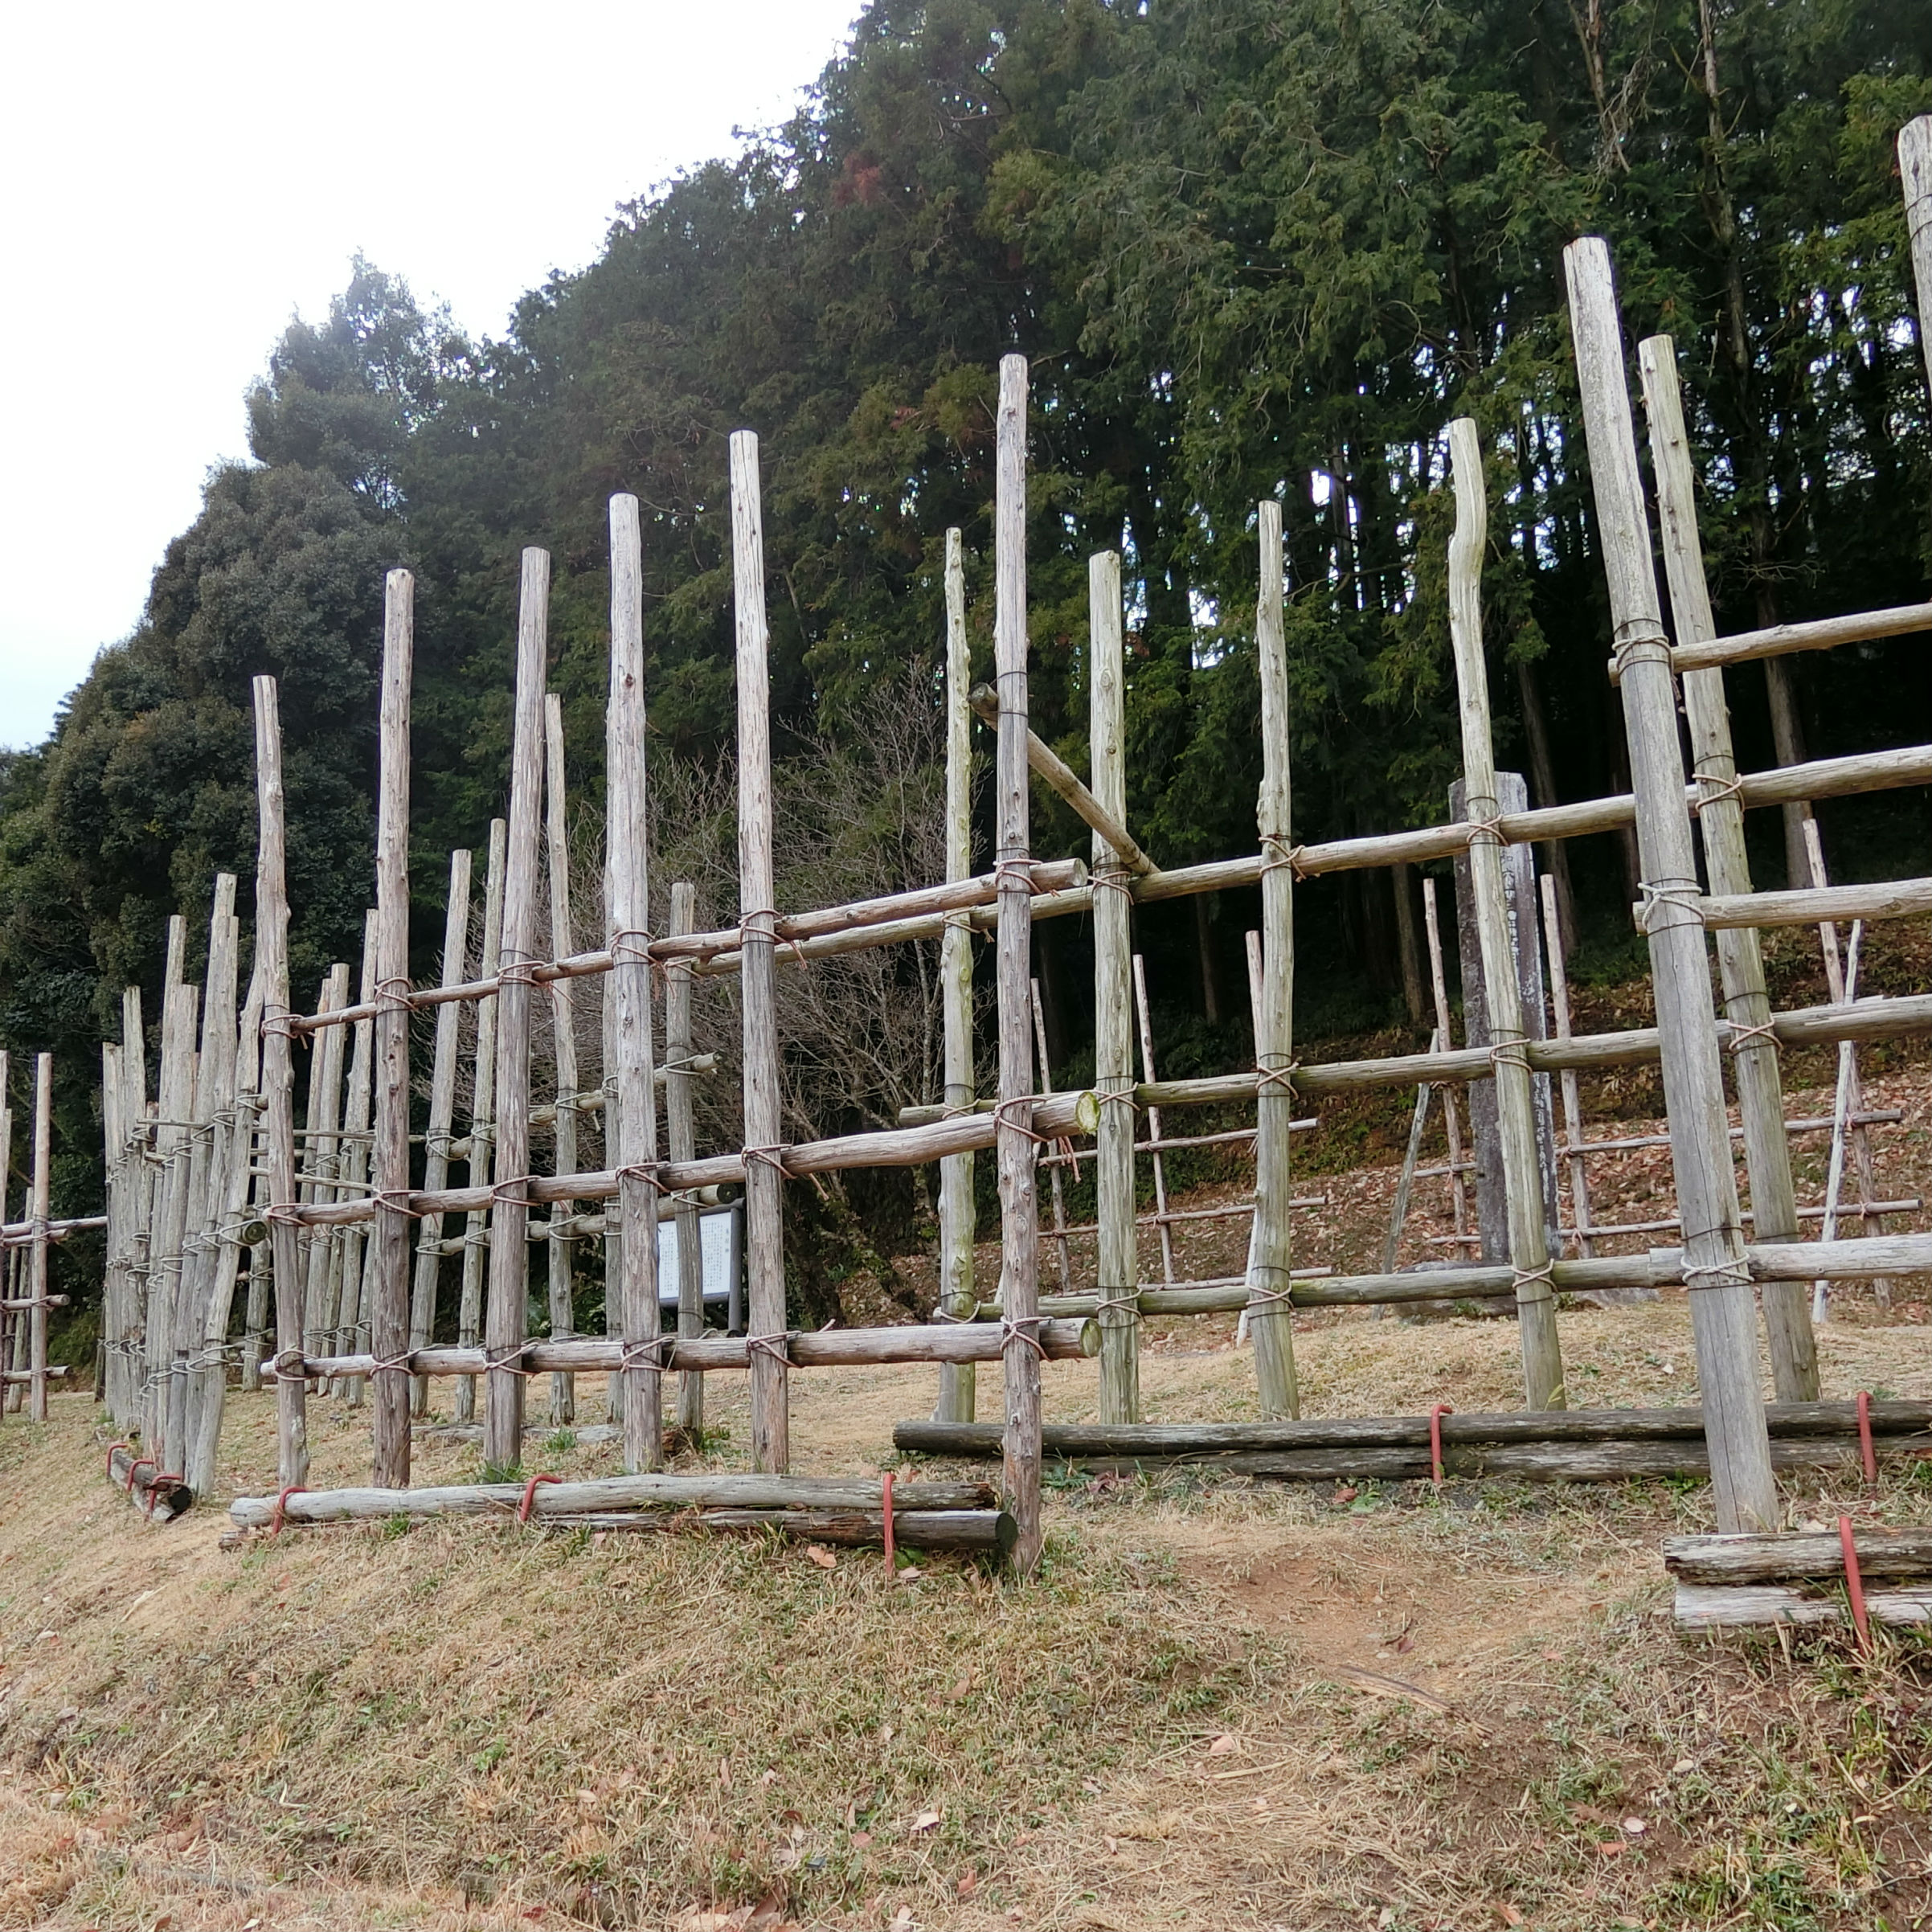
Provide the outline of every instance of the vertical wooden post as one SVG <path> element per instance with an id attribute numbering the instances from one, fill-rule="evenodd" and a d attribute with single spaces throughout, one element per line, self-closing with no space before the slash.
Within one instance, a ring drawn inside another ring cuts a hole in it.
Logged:
<path id="1" fill-rule="evenodd" d="M 537 964 L 537 875 L 543 753 L 542 702 L 546 679 L 546 628 L 550 560 L 547 552 L 531 546 L 522 551 L 505 895 L 497 1023 L 495 1099 L 497 1130 L 493 1171 L 492 1222 L 486 1319 L 484 1460 L 501 1469 L 521 1464 L 526 1377 L 521 1363 L 527 1341 L 530 1019 L 533 969 Z"/>
<path id="2" fill-rule="evenodd" d="M 1932 115 L 1922 115 L 1906 124 L 1900 131 L 1897 145 L 1908 231 L 1918 300 L 1918 335 L 1929 383 L 1932 383 Z"/>
<path id="3" fill-rule="evenodd" d="M 194 1144 L 196 1032 L 200 990 L 176 977 L 166 983 L 160 1111 L 167 1158 L 161 1175 L 150 1277 L 148 1427 L 143 1439 L 161 1457 L 180 1444 L 170 1439 L 170 1416 L 174 1408 L 174 1388 L 186 1365 L 178 1362 L 178 1311 L 183 1299 L 190 1172 Z M 178 974 L 181 948 L 171 948 L 171 970 Z"/>
<path id="4" fill-rule="evenodd" d="M 122 1339 L 119 1403 L 115 1411 L 116 1421 L 125 1432 L 139 1428 L 145 1365 L 145 1296 L 146 1275 L 148 1172 L 145 1153 L 147 1138 L 146 1047 L 141 989 L 129 985 L 122 994 L 122 1041 L 117 1062 L 121 1083 L 119 1115 L 122 1129 L 125 1189 Z"/>
<path id="5" fill-rule="evenodd" d="M 1430 977 L 1436 1029 L 1447 1051 L 1453 1043 L 1434 878 L 1424 875 L 1422 888 Z M 1445 1084 L 1443 1098 L 1451 1172 L 1454 1231 L 1457 1238 L 1459 1254 L 1469 1226 L 1467 1200 L 1463 1171 L 1464 1155 L 1457 1100 L 1453 1084 Z"/>
<path id="6" fill-rule="evenodd" d="M 554 692 L 546 694 L 546 827 L 551 958 L 562 959 L 574 952 L 571 903 L 570 858 L 566 810 L 567 797 L 561 698 Z M 559 1175 L 579 1171 L 579 1077 L 575 1031 L 575 982 L 564 977 L 551 983 L 555 1082 L 553 1171 Z M 558 1202 L 551 1208 L 547 1245 L 550 1329 L 553 1340 L 575 1336 L 572 1272 L 575 1246 L 574 1204 Z M 562 1427 L 575 1418 L 574 1377 L 567 1373 L 551 1374 L 550 1421 Z"/>
<path id="7" fill-rule="evenodd" d="M 1102 1422 L 1134 1423 L 1141 1420 L 1139 1381 L 1139 1267 L 1135 1191 L 1136 1107 L 1132 993 L 1132 960 L 1130 875 L 1108 841 L 1095 833 L 1090 849 L 1095 968 L 1095 1088 L 1101 1103 L 1095 1150 L 1099 1316 L 1101 1329 L 1099 1415 Z M 1119 554 L 1109 551 L 1089 556 L 1090 780 L 1095 798 L 1119 825 L 1126 824 L 1123 594 Z"/>
<path id="8" fill-rule="evenodd" d="M 1256 635 L 1261 691 L 1263 772 L 1257 807 L 1262 854 L 1262 993 L 1256 1050 L 1257 1081 L 1256 1199 L 1248 1271 L 1247 1324 L 1254 1347 L 1259 1406 L 1263 1417 L 1294 1418 L 1300 1414 L 1291 1310 L 1291 1132 L 1294 1112 L 1292 1017 L 1294 958 L 1292 911 L 1293 850 L 1291 827 L 1289 713 L 1285 631 L 1282 518 L 1279 502 L 1265 498 L 1258 506 L 1259 571 Z"/>
<path id="9" fill-rule="evenodd" d="M 411 1380 L 407 1371 L 410 1306 L 409 1111 L 409 764 L 413 647 L 413 577 L 405 570 L 387 573 L 379 724 L 379 767 L 376 869 L 376 999 L 371 1170 L 375 1208 L 369 1259 L 373 1276 L 367 1312 L 370 1349 L 378 1367 L 368 1382 L 373 1433 L 372 1487 L 406 1488 L 410 1480 Z"/>
<path id="10" fill-rule="evenodd" d="M 1041 1557 L 1042 1388 L 1038 1309 L 1037 1180 L 1030 1092 L 1032 1054 L 1029 1031 L 1031 936 L 1029 817 L 1026 524 L 1028 372 L 1025 358 L 1012 354 L 1001 358 L 997 421 L 995 532 L 995 662 L 999 706 L 995 785 L 998 1070 L 996 1146 L 1001 1214 L 1002 1376 L 1005 1409 L 1002 1480 L 1017 1529 L 1013 1562 L 1021 1576 L 1031 1575 Z"/>
<path id="11" fill-rule="evenodd" d="M 606 995 L 614 1090 L 606 1120 L 615 1119 L 621 1153 L 618 1201 L 620 1238 L 619 1300 L 626 1367 L 621 1378 L 624 1463 L 630 1472 L 657 1468 L 662 1457 L 661 1342 L 662 1324 L 657 1275 L 657 1131 L 653 1082 L 650 968 L 641 522 L 636 497 L 620 493 L 610 498 L 611 657 L 607 723 L 606 903 L 613 965 Z"/>
<path id="12" fill-rule="evenodd" d="M 1578 1077 L 1574 1067 L 1566 1067 L 1560 1074 L 1574 1228 L 1581 1255 L 1590 1259 L 1594 1253 L 1588 1181 Z M 1555 1038 L 1566 1042 L 1573 1036 L 1565 960 L 1565 936 L 1561 928 L 1557 881 L 1553 874 L 1544 874 L 1540 882 L 1547 966 L 1549 972 Z"/>
<path id="13" fill-rule="evenodd" d="M 305 1205 L 326 1205 L 336 1199 L 343 1066 L 347 1042 L 345 1028 L 331 1025 L 310 1035 L 309 1072 L 301 1150 L 301 1198 Z M 330 1339 L 327 1325 L 332 1318 L 326 1296 L 330 1258 L 339 1252 L 342 1230 L 325 1226 L 306 1230 L 304 1255 L 304 1347 L 311 1355 L 327 1353 Z M 317 1013 L 335 1013 L 349 1002 L 349 968 L 346 962 L 333 964 L 318 993 Z"/>
<path id="14" fill-rule="evenodd" d="M 972 875 L 970 659 L 965 624 L 963 540 L 958 528 L 946 532 L 944 575 L 946 629 L 946 874 L 949 882 Z M 940 986 L 943 1042 L 943 1102 L 949 1112 L 969 1111 L 975 1103 L 972 938 L 968 915 L 948 916 L 941 940 Z M 976 1306 L 974 1247 L 977 1222 L 973 1194 L 974 1155 L 969 1152 L 942 1158 L 939 1184 L 940 1308 L 952 1320 L 971 1320 Z M 968 1422 L 974 1419 L 976 1390 L 974 1365 L 942 1365 L 935 1420 Z"/>
<path id="15" fill-rule="evenodd" d="M 495 1137 L 495 1074 L 497 1001 L 493 993 L 477 1001 L 467 1169 L 468 1181 L 472 1187 L 489 1182 Z M 482 1339 L 484 1291 L 491 1238 L 486 1211 L 472 1211 L 466 1215 L 459 1301 L 458 1345 L 476 1347 Z M 479 956 L 479 977 L 494 980 L 500 968 L 508 839 L 506 822 L 500 819 L 491 821 L 486 869 L 483 928 Z M 466 1376 L 457 1378 L 452 1410 L 457 1422 L 469 1422 L 474 1417 L 476 1378 Z"/>
<path id="16" fill-rule="evenodd" d="M 262 989 L 264 1136 L 268 1170 L 268 1205 L 276 1314 L 279 1482 L 284 1487 L 305 1483 L 309 1463 L 306 1426 L 306 1381 L 304 1373 L 302 1285 L 298 1260 L 296 1174 L 288 948 L 289 915 L 285 866 L 285 812 L 276 683 L 270 676 L 253 679 L 259 821 L 256 917 L 256 956 Z"/>
<path id="17" fill-rule="evenodd" d="M 121 1113 L 120 1047 L 105 1040 L 101 1044 L 101 1092 L 102 1137 L 107 1220 L 102 1297 L 103 1398 L 112 1416 L 118 1422 L 117 1389 L 121 1352 L 125 1342 L 125 1183 Z M 0 1211 L 3 1211 L 10 1168 L 11 1127 L 6 1052 L 0 1048 Z"/>
<path id="18" fill-rule="evenodd" d="M 29 1412 L 31 1421 L 47 1421 L 47 1308 L 48 1222 L 51 1213 L 51 1146 L 52 1130 L 52 1054 L 43 1052 L 36 1058 L 35 1137 L 30 1214 L 32 1226 L 28 1283 L 30 1324 L 29 1371 L 31 1376 Z"/>
<path id="19" fill-rule="evenodd" d="M 1480 576 L 1487 526 L 1485 485 L 1476 424 L 1464 417 L 1451 423 L 1449 433 L 1457 518 L 1449 546 L 1449 612 L 1457 672 L 1467 816 L 1474 825 L 1468 850 L 1480 943 L 1508 1213 L 1509 1260 L 1515 1279 L 1527 1408 L 1541 1411 L 1566 1406 L 1550 1267 L 1534 1089 L 1524 1046 L 1528 1036 L 1505 890 L 1503 841 L 1493 823 L 1500 812 L 1480 618 Z"/>
<path id="20" fill-rule="evenodd" d="M 775 998 L 775 923 L 767 646 L 757 436 L 747 430 L 731 436 L 730 454 L 736 622 L 743 1115 L 752 1450 L 755 1470 L 782 1474 L 789 1467 L 788 1398 L 783 1244 L 781 1128 Z"/>
<path id="21" fill-rule="evenodd" d="M 1132 967 L 1142 1078 L 1150 1084 L 1157 1079 L 1152 1054 L 1151 1007 L 1146 985 L 1144 956 L 1137 952 L 1132 956 Z M 1156 1147 L 1151 1155 L 1155 1194 L 1156 1222 L 1161 1252 L 1163 1282 L 1171 1286 L 1176 1279 L 1171 1225 L 1168 1220 L 1168 1201 L 1163 1156 Z M 1150 1105 L 1146 1111 L 1149 1140 L 1157 1144 L 1164 1136 L 1160 1109 Z"/>
<path id="22" fill-rule="evenodd" d="M 366 1191 L 372 1173 L 372 1146 L 369 1138 L 374 1079 L 374 1017 L 350 1028 L 350 1066 L 337 1165 L 338 1199 Z M 369 1325 L 365 1286 L 373 1293 L 373 1271 L 363 1247 L 369 1229 L 351 1225 L 334 1231 L 323 1325 L 328 1336 L 325 1353 L 355 1353 L 359 1332 Z M 379 945 L 377 911 L 366 908 L 358 1005 L 373 1005 L 378 998 Z M 350 1407 L 358 1407 L 362 1401 L 363 1377 L 335 1385 Z"/>
<path id="23" fill-rule="evenodd" d="M 1418 1083 L 1404 1159 L 1399 1173 L 1383 1250 L 1382 1271 L 1386 1275 L 1395 1272 L 1414 1177 L 1426 1124 L 1431 1089 L 1428 1083 Z M 1432 1054 L 1440 1050 L 1441 1035 L 1439 1029 L 1431 1031 L 1429 1050 Z M 1384 1312 L 1379 1306 L 1376 1313 L 1379 1320 Z"/>
<path id="24" fill-rule="evenodd" d="M 1584 238 L 1565 249 L 1573 333 L 1628 738 L 1664 1083 L 1718 1528 L 1724 1533 L 1774 1529 L 1779 1516 L 1758 1375 L 1755 1303 L 1744 1254 L 1689 818 L 1668 644 L 1661 623 L 1608 249 L 1601 238 Z"/>
<path id="25" fill-rule="evenodd" d="M 456 1079 L 460 1009 L 456 1001 L 438 1005 L 425 1140 L 424 1187 L 429 1193 L 447 1185 Z M 412 1350 L 428 1346 L 433 1336 L 445 1217 L 440 1214 L 427 1216 L 420 1224 L 414 1268 L 410 1314 L 410 1345 Z M 460 848 L 452 851 L 440 983 L 446 989 L 462 983 L 469 919 L 472 853 Z M 428 1414 L 429 1377 L 417 1377 L 411 1404 L 414 1414 Z"/>
<path id="26" fill-rule="evenodd" d="M 1758 1242 L 1789 1242 L 1800 1238 L 1776 1042 L 1769 1029 L 1771 1010 L 1757 929 L 1722 929 L 1715 935 L 1725 1013 L 1734 1025 L 1733 1059 Z M 1639 344 L 1639 362 L 1647 411 L 1667 580 L 1676 638 L 1682 644 L 1716 636 L 1697 520 L 1696 489 L 1672 338 L 1660 334 Z M 1715 894 L 1749 894 L 1752 886 L 1722 669 L 1714 667 L 1688 672 L 1680 681 L 1701 805 L 1698 814 L 1709 890 Z M 1762 1283 L 1759 1290 L 1779 1401 L 1815 1401 L 1819 1393 L 1819 1369 L 1803 1283 Z"/>
<path id="27" fill-rule="evenodd" d="M 669 1157 L 675 1163 L 696 1158 L 694 1097 L 693 972 L 689 961 L 667 961 L 665 974 L 666 1122 Z M 686 1338 L 702 1335 L 705 1321 L 701 1218 L 696 1202 L 686 1189 L 674 1197 L 677 1265 L 677 1334 Z M 704 1373 L 687 1369 L 678 1377 L 677 1426 L 690 1436 L 704 1425 Z M 669 931 L 675 937 L 696 931 L 696 894 L 694 884 L 677 881 L 671 887 Z"/>

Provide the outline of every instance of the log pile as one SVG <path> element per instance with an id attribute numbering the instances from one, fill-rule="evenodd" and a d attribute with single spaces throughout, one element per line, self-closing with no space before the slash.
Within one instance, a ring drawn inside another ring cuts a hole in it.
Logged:
<path id="1" fill-rule="evenodd" d="M 1674 1612 L 1678 1625 L 1688 1630 L 1764 1625 L 1829 1626 L 1857 1621 L 1860 1616 L 1888 1625 L 1932 1623 L 1932 1529 L 1852 1526 L 1843 1519 L 1840 1531 L 1671 1537 L 1662 1545 L 1664 1563 L 1676 1584 Z M 1844 1557 L 1848 1541 L 1858 1573 L 1854 1592 Z"/>

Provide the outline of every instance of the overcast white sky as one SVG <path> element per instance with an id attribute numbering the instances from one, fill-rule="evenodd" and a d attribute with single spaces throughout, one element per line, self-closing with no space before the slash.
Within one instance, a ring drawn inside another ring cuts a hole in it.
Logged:
<path id="1" fill-rule="evenodd" d="M 329 5 L 109 0 L 109 4 L 23 6 L 0 45 L 0 746 L 38 743 L 99 649 L 132 631 L 166 542 L 192 521 L 208 467 L 247 452 L 242 396 L 293 313 L 321 317 L 358 248 L 477 334 L 501 333 L 514 299 L 555 268 L 578 268 L 595 257 L 616 205 L 731 145 L 733 129 L 780 120 L 839 47 L 862 0 L 554 1 L 511 6 L 498 0 L 331 0 Z"/>

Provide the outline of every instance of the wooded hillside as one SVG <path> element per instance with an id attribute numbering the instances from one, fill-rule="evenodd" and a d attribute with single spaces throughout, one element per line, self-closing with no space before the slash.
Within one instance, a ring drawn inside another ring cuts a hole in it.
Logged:
<path id="1" fill-rule="evenodd" d="M 370 890 L 381 573 L 406 563 L 419 585 L 414 800 L 419 972 L 439 934 L 444 851 L 480 841 L 505 796 L 516 556 L 530 542 L 555 555 L 553 650 L 579 794 L 593 812 L 601 789 L 604 499 L 627 489 L 645 504 L 650 705 L 666 796 L 699 810 L 732 739 L 725 437 L 743 424 L 763 437 L 779 745 L 811 772 L 876 772 L 878 705 L 919 706 L 940 645 L 942 533 L 964 527 L 972 596 L 988 585 L 994 369 L 1015 348 L 1034 362 L 1033 702 L 1039 728 L 1084 769 L 1086 555 L 1119 546 L 1130 586 L 1129 817 L 1162 863 L 1252 848 L 1259 702 L 1251 654 L 1253 501 L 1286 485 L 1298 837 L 1308 840 L 1442 819 L 1455 753 L 1443 578 L 1444 424 L 1459 412 L 1481 424 L 1492 479 L 1488 632 L 1504 760 L 1542 803 L 1623 786 L 1593 510 L 1582 462 L 1558 254 L 1580 232 L 1610 238 L 1631 331 L 1676 335 L 1709 491 L 1703 530 L 1727 628 L 1926 596 L 1932 432 L 1893 149 L 1898 126 L 1932 107 L 1932 14 L 1920 0 L 875 0 L 798 117 L 625 211 L 592 267 L 528 293 L 504 340 L 470 342 L 419 306 L 398 276 L 362 262 L 325 321 L 291 327 L 248 402 L 251 461 L 212 477 L 197 522 L 169 546 L 136 635 L 103 655 L 43 747 L 0 756 L 0 1038 L 59 1054 L 64 1145 L 55 1209 L 84 1211 L 100 1185 L 92 1084 L 125 981 L 158 984 L 166 915 L 204 905 L 216 870 L 252 875 L 254 814 L 248 678 L 278 676 L 288 754 L 296 986 L 356 952 Z M 1932 673 L 1923 637 L 1733 673 L 1740 759 L 1746 767 L 1926 738 Z M 1254 909 L 1234 894 L 1144 923 L 1173 1074 L 1247 1054 L 1242 934 Z M 1302 896 L 1304 1027 L 1369 1025 L 1402 1012 L 1395 907 L 1386 874 L 1346 874 Z M 1835 875 L 1926 870 L 1926 803 L 1916 792 L 1825 809 Z M 1070 920 L 1038 935 L 1056 1056 L 1087 1050 L 1083 939 Z M 1602 949 L 1627 937 L 1629 890 L 1614 840 L 1574 849 L 1579 922 Z M 1784 882 L 1777 815 L 1752 821 L 1758 882 Z M 1041 851 L 1084 849 L 1042 801 Z M 903 815 L 889 804 L 874 828 L 888 871 Z M 990 665 L 989 597 L 972 625 Z"/>

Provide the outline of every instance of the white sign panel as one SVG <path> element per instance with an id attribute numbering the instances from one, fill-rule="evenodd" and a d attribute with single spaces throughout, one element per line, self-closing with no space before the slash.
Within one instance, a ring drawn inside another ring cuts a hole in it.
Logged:
<path id="1" fill-rule="evenodd" d="M 707 1304 L 729 1303 L 738 1271 L 737 1214 L 731 1209 L 702 1214 L 699 1218 L 700 1248 L 702 1261 L 703 1298 Z M 658 1291 L 661 1307 L 675 1310 L 678 1301 L 678 1252 L 677 1224 L 674 1218 L 658 1222 Z"/>

